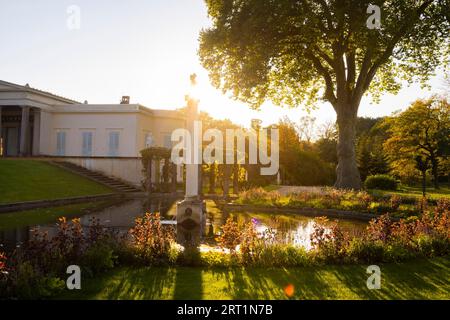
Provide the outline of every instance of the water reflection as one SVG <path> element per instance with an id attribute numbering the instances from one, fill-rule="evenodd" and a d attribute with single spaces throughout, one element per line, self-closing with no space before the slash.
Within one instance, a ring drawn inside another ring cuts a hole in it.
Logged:
<path id="1" fill-rule="evenodd" d="M 207 217 L 206 226 L 198 230 L 198 234 L 202 236 L 203 243 L 207 243 L 221 232 L 221 227 L 230 216 L 241 222 L 254 221 L 257 231 L 269 241 L 274 241 L 302 246 L 307 249 L 311 249 L 310 237 L 313 231 L 313 218 L 299 215 L 274 215 L 258 213 L 231 213 L 223 212 L 216 207 L 214 201 L 206 201 Z M 82 226 L 88 226 L 92 217 L 99 219 L 100 224 L 119 232 L 127 232 L 134 224 L 135 219 L 147 212 L 153 213 L 160 212 L 163 219 L 162 224 L 176 225 L 176 199 L 165 199 L 157 200 L 135 199 L 99 211 L 86 214 L 80 217 Z M 33 228 L 40 231 L 47 232 L 50 237 L 56 234 L 57 230 L 56 223 L 44 225 L 30 226 L 8 230 L 0 231 L 0 244 L 8 251 L 30 239 Z M 363 222 L 357 221 L 341 221 L 339 226 L 348 231 L 359 232 L 367 225 Z M 192 233 L 184 234 L 182 228 L 178 227 L 178 240 L 186 242 L 199 240 L 192 238 Z"/>

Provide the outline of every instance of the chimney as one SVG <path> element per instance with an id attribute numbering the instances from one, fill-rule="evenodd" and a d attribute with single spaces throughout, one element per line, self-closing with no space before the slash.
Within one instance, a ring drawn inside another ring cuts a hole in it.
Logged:
<path id="1" fill-rule="evenodd" d="M 120 104 L 129 104 L 130 102 L 130 96 L 122 96 L 122 99 Z"/>

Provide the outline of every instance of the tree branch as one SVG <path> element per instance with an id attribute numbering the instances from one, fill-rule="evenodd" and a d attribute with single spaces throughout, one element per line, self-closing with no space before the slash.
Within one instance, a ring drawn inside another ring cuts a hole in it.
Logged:
<path id="1" fill-rule="evenodd" d="M 367 90 L 377 71 L 381 65 L 387 61 L 392 54 L 393 50 L 400 40 L 402 38 L 407 35 L 414 23 L 412 23 L 408 20 L 399 30 L 394 36 L 380 57 L 374 63 L 369 70 L 367 75 L 365 81 L 363 88 L 363 92 Z M 414 22 L 418 19 L 423 12 L 428 8 L 428 6 L 432 4 L 433 0 L 426 0 L 417 10 L 415 16 Z"/>
<path id="2" fill-rule="evenodd" d="M 304 55 L 312 61 L 317 71 L 321 74 L 325 81 L 326 87 L 325 91 L 324 98 L 330 102 L 336 110 L 337 104 L 337 99 L 334 93 L 334 87 L 333 83 L 332 78 L 328 70 L 322 64 L 319 58 L 318 58 L 311 52 L 309 51 Z"/>

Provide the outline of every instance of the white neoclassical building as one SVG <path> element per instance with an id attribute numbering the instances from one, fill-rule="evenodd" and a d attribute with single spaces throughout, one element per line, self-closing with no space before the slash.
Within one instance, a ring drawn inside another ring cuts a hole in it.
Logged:
<path id="1" fill-rule="evenodd" d="M 0 156 L 5 157 L 30 156 L 63 158 L 67 161 L 123 179 L 137 185 L 142 181 L 142 169 L 139 157 L 141 150 L 148 146 L 156 146 L 171 147 L 170 135 L 175 128 L 185 128 L 185 119 L 178 111 L 150 109 L 139 104 L 129 104 L 129 97 L 123 97 L 120 104 L 95 104 L 82 103 L 33 88 L 28 85 L 23 86 L 0 80 Z"/>

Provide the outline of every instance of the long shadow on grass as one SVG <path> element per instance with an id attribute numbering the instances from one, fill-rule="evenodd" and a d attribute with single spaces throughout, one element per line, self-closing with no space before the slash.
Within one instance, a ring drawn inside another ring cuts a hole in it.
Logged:
<path id="1" fill-rule="evenodd" d="M 174 281 L 174 288 L 173 299 L 178 300 L 184 299 L 195 300 L 199 300 L 203 298 L 202 275 L 202 268 L 194 267 L 190 268 L 182 267 L 177 269 L 176 275 Z M 198 261 L 200 258 L 200 253 L 197 247 L 189 249 L 192 261 Z"/>
<path id="2" fill-rule="evenodd" d="M 148 300 L 169 299 L 171 298 L 171 290 L 176 274 L 176 270 L 168 268 L 146 268 L 142 269 L 125 269 L 113 277 L 103 284 L 103 291 L 105 296 L 101 296 L 100 298 L 115 300 L 122 299 L 132 299 L 137 300 L 144 299 Z"/>
<path id="3" fill-rule="evenodd" d="M 226 279 L 226 289 L 228 296 L 232 299 L 322 299 L 334 296 L 333 287 L 328 284 L 328 279 L 322 275 L 322 273 L 312 268 L 291 268 L 287 269 L 281 268 L 235 268 L 231 269 L 216 269 L 212 271 L 217 280 Z M 294 294 L 288 298 L 284 290 L 288 285 L 293 285 L 294 289 Z"/>
<path id="4" fill-rule="evenodd" d="M 399 264 L 379 265 L 381 270 L 381 290 L 369 290 L 366 285 L 366 281 L 369 275 L 365 273 L 366 266 L 361 268 L 361 271 L 356 274 L 342 272 L 342 269 L 333 271 L 336 277 L 356 294 L 362 298 L 377 299 L 425 299 L 436 298 L 448 299 L 450 292 L 450 283 L 448 279 L 450 267 L 449 259 L 443 258 L 442 259 L 424 260 L 416 260 Z"/>

